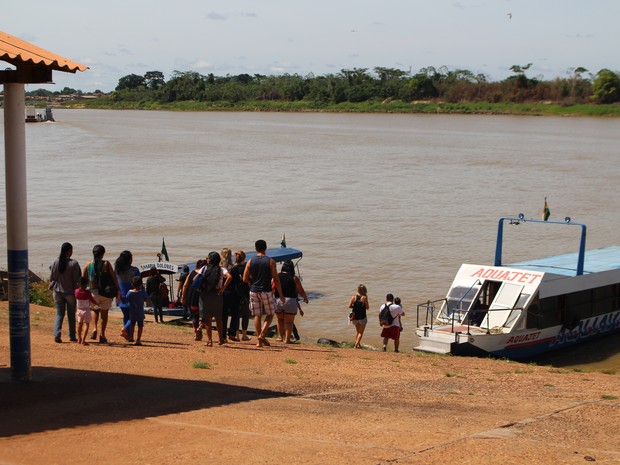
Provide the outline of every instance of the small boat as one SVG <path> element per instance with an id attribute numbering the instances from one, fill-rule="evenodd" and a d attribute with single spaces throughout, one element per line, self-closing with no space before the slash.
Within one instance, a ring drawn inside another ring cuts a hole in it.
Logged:
<path id="1" fill-rule="evenodd" d="M 303 256 L 302 251 L 289 247 L 279 247 L 275 248 L 268 248 L 264 254 L 273 259 L 277 263 L 279 263 L 290 260 L 298 260 L 294 263 L 297 270 L 296 275 L 299 271 L 298 264 Z M 195 268 L 195 262 L 178 265 L 178 269 L 181 270 L 186 266 L 188 267 L 190 272 Z M 256 251 L 246 252 L 246 262 L 256 255 Z"/>
<path id="2" fill-rule="evenodd" d="M 564 222 L 544 221 L 524 218 L 522 213 L 516 218 L 499 218 L 494 266 L 466 264 L 461 266 L 445 298 L 417 305 L 417 334 L 421 342 L 413 350 L 457 355 L 494 356 L 516 359 L 527 359 L 548 351 L 557 350 L 620 330 L 620 246 L 615 246 L 585 251 L 587 225 L 572 222 L 568 216 Z M 549 227 L 576 226 L 582 228 L 578 252 L 506 265 L 502 265 L 503 227 L 508 220 L 509 224 L 542 223 Z"/>

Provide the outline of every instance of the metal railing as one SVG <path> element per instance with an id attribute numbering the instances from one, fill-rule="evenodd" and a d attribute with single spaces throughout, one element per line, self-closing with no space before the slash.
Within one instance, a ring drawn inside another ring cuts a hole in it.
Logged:
<path id="1" fill-rule="evenodd" d="M 421 309 L 424 313 L 424 322 L 423 326 L 432 330 L 436 322 L 435 310 L 437 309 L 437 303 L 442 302 L 441 308 L 443 304 L 448 305 L 446 298 L 433 301 L 429 300 L 427 302 L 416 305 L 416 326 L 420 329 L 420 315 Z M 502 311 L 510 310 L 510 311 L 502 325 L 496 327 L 502 328 L 506 327 L 506 323 L 510 321 L 514 312 L 525 310 L 521 307 L 516 307 L 514 308 L 502 308 L 486 309 L 487 313 L 481 322 L 481 323 L 489 312 Z M 459 323 L 466 323 L 460 319 L 461 311 L 457 310 L 453 310 L 450 318 L 451 324 L 451 333 L 454 333 L 455 320 Z M 471 318 L 467 318 L 467 335 L 471 334 L 470 329 L 472 326 L 484 329 L 481 325 L 471 325 Z M 487 334 L 490 334 L 491 328 L 487 323 Z M 456 318 L 457 314 L 460 315 L 458 319 Z"/>

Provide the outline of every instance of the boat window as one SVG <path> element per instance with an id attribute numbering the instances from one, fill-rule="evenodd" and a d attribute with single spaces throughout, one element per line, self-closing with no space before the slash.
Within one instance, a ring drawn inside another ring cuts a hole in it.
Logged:
<path id="1" fill-rule="evenodd" d="M 617 285 L 610 285 L 597 288 L 593 290 L 594 295 L 593 310 L 593 315 L 600 315 L 613 312 L 615 310 L 616 300 L 618 298 L 617 291 Z"/>
<path id="2" fill-rule="evenodd" d="M 447 299 L 448 306 L 446 311 L 445 305 L 442 311 L 442 316 L 451 318 L 453 313 L 464 314 L 470 307 L 472 302 L 475 297 L 477 292 L 480 287 L 480 281 L 476 280 L 470 287 L 460 286 L 456 286 L 450 289 Z"/>
<path id="3" fill-rule="evenodd" d="M 528 310 L 528 328 L 534 328 L 542 329 L 558 325 L 563 321 L 564 307 L 564 298 L 560 303 L 560 299 L 556 296 L 540 299 L 538 309 L 533 304 Z"/>
<path id="4" fill-rule="evenodd" d="M 481 325 L 481 327 L 489 329 L 497 327 L 505 327 L 509 318 L 513 312 L 513 310 L 523 288 L 523 285 L 505 282 L 501 286 L 497 294 L 490 307 L 488 312 Z"/>
<path id="5" fill-rule="evenodd" d="M 575 292 L 566 295 L 566 309 L 567 325 L 573 325 L 575 321 L 592 316 L 592 305 L 593 297 L 592 299 L 593 289 L 589 289 L 581 291 Z"/>
<path id="6" fill-rule="evenodd" d="M 500 281 L 496 281 L 486 280 L 480 289 L 480 291 L 477 296 L 467 315 L 468 320 L 470 325 L 476 326 L 480 326 L 487 313 L 488 310 L 502 284 Z"/>

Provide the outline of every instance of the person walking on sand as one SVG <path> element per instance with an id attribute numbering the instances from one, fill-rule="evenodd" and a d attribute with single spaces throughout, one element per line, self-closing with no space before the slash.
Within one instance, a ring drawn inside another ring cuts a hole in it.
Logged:
<path id="1" fill-rule="evenodd" d="M 291 260 L 283 262 L 279 276 L 282 290 L 285 300 L 285 304 L 278 304 L 276 309 L 278 336 L 278 340 L 283 341 L 287 344 L 293 343 L 292 338 L 295 317 L 299 308 L 302 314 L 301 308 L 298 302 L 298 296 L 300 296 L 306 304 L 309 302 L 305 291 L 299 279 L 295 274 L 295 266 Z"/>
<path id="2" fill-rule="evenodd" d="M 222 328 L 224 335 L 229 340 L 238 342 L 237 333 L 239 322 L 239 307 L 235 290 L 234 281 L 235 277 L 231 274 L 232 280 L 230 285 L 224 290 L 223 299 L 222 324 Z M 233 266 L 232 257 L 232 251 L 228 248 L 223 248 L 221 251 L 221 267 L 230 272 Z"/>
<path id="3" fill-rule="evenodd" d="M 137 276 L 132 279 L 133 288 L 124 296 L 130 307 L 130 329 L 128 342 L 133 342 L 133 338 L 135 333 L 135 327 L 138 326 L 137 336 L 134 345 L 141 346 L 141 338 L 143 333 L 143 329 L 145 317 L 144 312 L 144 304 L 148 297 L 147 293 L 143 286 L 143 282 L 141 276 Z"/>
<path id="4" fill-rule="evenodd" d="M 193 339 L 196 341 L 202 340 L 202 330 L 200 325 L 199 302 L 199 290 L 196 289 L 191 285 L 199 270 L 203 267 L 204 262 L 201 258 L 196 263 L 195 267 L 185 280 L 182 292 L 182 303 L 190 309 L 193 329 L 195 334 Z"/>
<path id="5" fill-rule="evenodd" d="M 163 300 L 160 288 L 161 284 L 165 282 L 165 278 L 159 274 L 157 269 L 154 265 L 150 270 L 150 275 L 147 279 L 146 284 L 146 291 L 149 299 L 152 305 L 155 323 L 163 323 Z"/>
<path id="6" fill-rule="evenodd" d="M 361 348 L 361 342 L 367 322 L 367 311 L 369 308 L 369 303 L 367 295 L 367 289 L 364 284 L 360 284 L 357 288 L 356 294 L 351 297 L 349 304 L 350 313 L 349 318 L 352 324 L 355 326 L 356 332 L 355 348 Z"/>
<path id="7" fill-rule="evenodd" d="M 276 303 L 271 284 L 272 280 L 281 300 L 282 304 L 286 302 L 278 275 L 275 261 L 266 255 L 267 245 L 264 240 L 257 240 L 255 243 L 255 248 L 257 255 L 249 260 L 246 265 L 244 272 L 243 279 L 250 287 L 250 310 L 254 318 L 255 329 L 258 341 L 257 346 L 261 347 L 270 345 L 265 336 L 273 319 L 276 308 Z M 265 320 L 261 327 L 261 322 L 263 313 L 265 316 Z"/>
<path id="8" fill-rule="evenodd" d="M 390 338 L 394 340 L 394 352 L 399 353 L 399 343 L 401 328 L 401 324 L 400 317 L 405 315 L 400 304 L 400 298 L 396 304 L 396 301 L 391 293 L 386 295 L 386 302 L 381 307 L 379 311 L 380 319 L 380 323 L 383 328 L 380 336 L 383 337 L 383 345 L 382 349 L 385 353 L 387 349 L 387 344 Z M 389 315 L 382 310 L 389 311 Z M 385 318 L 382 317 L 385 313 Z"/>
<path id="9" fill-rule="evenodd" d="M 249 324 L 250 313 L 249 306 L 249 287 L 247 283 L 243 281 L 243 276 L 246 264 L 245 261 L 246 255 L 244 251 L 239 250 L 234 253 L 235 259 L 235 265 L 229 270 L 233 278 L 230 287 L 234 290 L 238 307 L 237 314 L 241 321 L 241 341 L 249 341 L 250 337 L 246 334 Z M 239 318 L 230 324 L 229 334 L 233 330 L 238 333 L 239 323 Z"/>
<path id="10" fill-rule="evenodd" d="M 199 304 L 199 310 L 201 317 L 201 324 L 205 327 L 207 336 L 207 346 L 213 346 L 212 335 L 212 320 L 215 319 L 219 341 L 219 345 L 227 344 L 226 334 L 223 329 L 222 322 L 223 300 L 223 294 L 225 290 L 229 285 L 232 278 L 228 270 L 220 266 L 220 262 L 221 258 L 219 253 L 213 251 L 208 254 L 206 263 L 194 279 L 202 278 L 202 285 L 200 289 Z"/>
<path id="11" fill-rule="evenodd" d="M 76 304 L 74 292 L 79 286 L 81 272 L 78 262 L 72 259 L 73 249 L 72 245 L 68 242 L 61 244 L 61 249 L 59 257 L 54 261 L 50 267 L 50 288 L 53 292 L 56 309 L 56 314 L 54 326 L 54 338 L 56 343 L 62 343 L 61 334 L 62 326 L 65 314 L 67 314 L 70 341 L 76 342 L 76 326 L 75 322 L 76 310 Z"/>
<path id="12" fill-rule="evenodd" d="M 77 340 L 78 344 L 89 345 L 86 339 L 88 335 L 90 323 L 92 318 L 90 306 L 91 302 L 96 309 L 97 307 L 97 302 L 91 292 L 87 289 L 88 285 L 88 278 L 84 277 L 80 277 L 80 287 L 74 291 L 75 298 L 77 303 L 77 314 L 78 326 L 77 330 L 78 336 Z"/>
<path id="13" fill-rule="evenodd" d="M 114 268 L 119 286 L 121 296 L 122 296 L 125 296 L 128 291 L 133 288 L 132 279 L 137 276 L 140 276 L 140 272 L 138 268 L 132 265 L 133 261 L 133 256 L 131 252 L 127 250 L 124 250 L 115 261 Z M 130 316 L 129 303 L 122 297 L 121 301 L 116 304 L 120 308 L 123 315 L 123 328 L 121 332 L 121 336 L 128 340 L 128 334 L 130 323 Z"/>
<path id="14" fill-rule="evenodd" d="M 82 276 L 89 278 L 89 289 L 97 302 L 98 309 L 93 308 L 94 314 L 94 328 L 91 337 L 92 341 L 97 339 L 97 325 L 101 315 L 101 329 L 99 335 L 99 342 L 103 344 L 108 342 L 105 334 L 108 320 L 108 313 L 115 295 L 118 303 L 121 303 L 121 297 L 120 288 L 112 266 L 108 261 L 103 259 L 105 252 L 105 247 L 101 245 L 95 245 L 93 248 L 93 260 L 88 263 L 85 267 Z M 100 284 L 106 284 L 105 289 L 99 289 Z"/>

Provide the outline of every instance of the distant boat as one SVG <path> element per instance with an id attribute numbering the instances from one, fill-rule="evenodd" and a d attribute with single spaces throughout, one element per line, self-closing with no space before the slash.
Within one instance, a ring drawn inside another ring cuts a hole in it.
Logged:
<path id="1" fill-rule="evenodd" d="M 44 114 L 33 105 L 26 106 L 25 122 L 29 123 L 50 121 L 51 122 L 55 121 L 53 117 L 52 109 L 50 106 L 46 107 Z"/>

